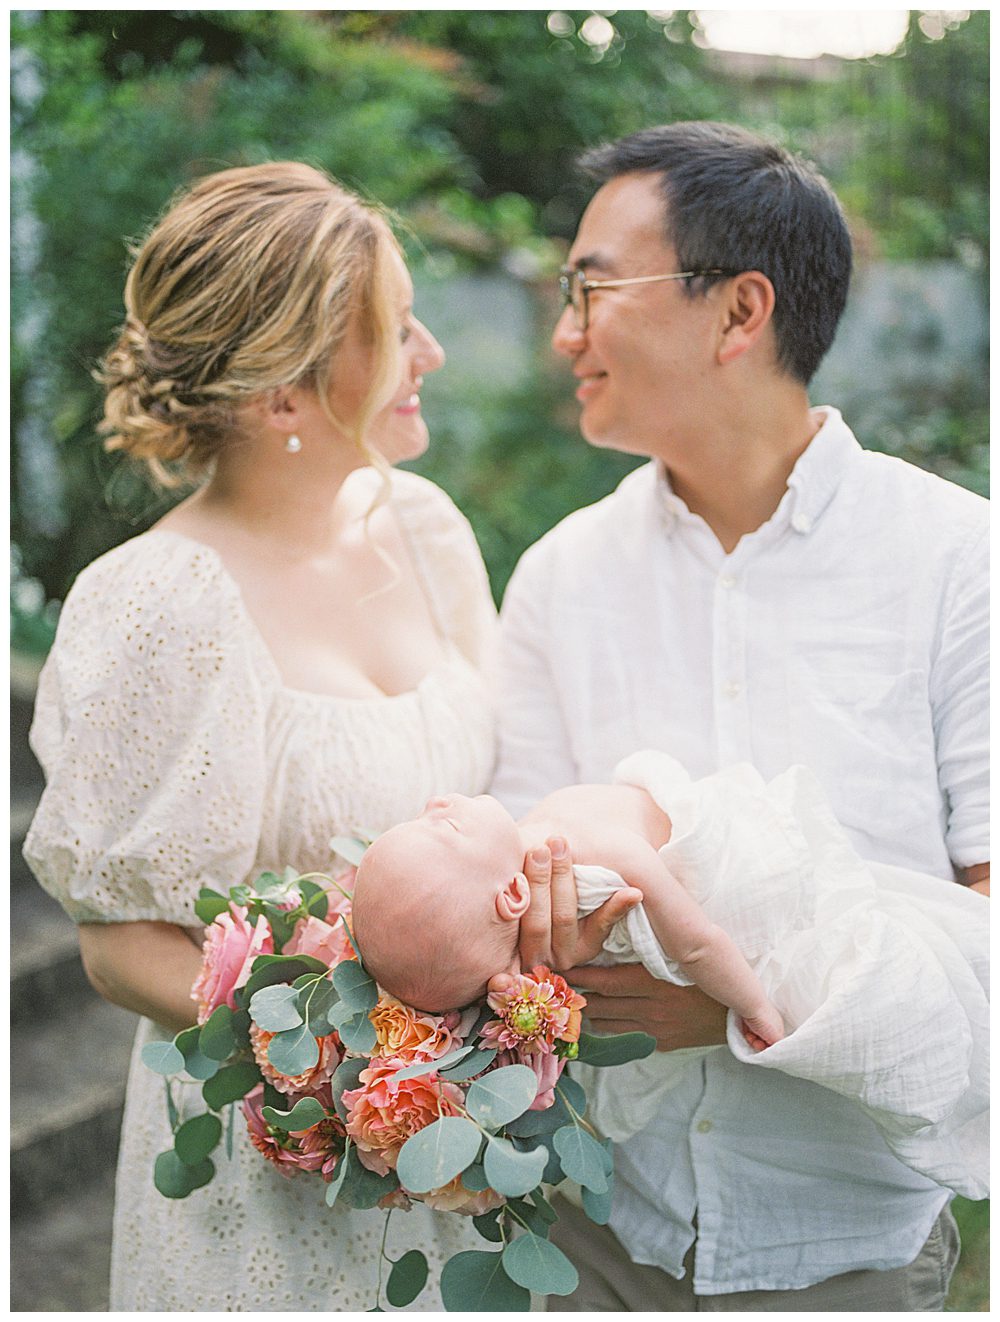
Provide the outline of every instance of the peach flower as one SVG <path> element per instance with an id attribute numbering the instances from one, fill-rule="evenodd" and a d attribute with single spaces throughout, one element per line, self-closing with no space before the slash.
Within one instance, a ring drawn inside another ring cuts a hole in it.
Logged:
<path id="1" fill-rule="evenodd" d="M 377 1044 L 371 1055 L 385 1059 L 394 1058 L 405 1064 L 434 1060 L 459 1047 L 462 1039 L 456 1035 L 461 1018 L 460 1012 L 451 1012 L 443 1016 L 420 1012 L 404 1004 L 383 992 L 376 1006 L 369 1015 L 377 1036 Z"/>
<path id="2" fill-rule="evenodd" d="M 516 981 L 516 990 L 490 994 L 487 999 L 489 1006 L 498 1012 L 499 1018 L 488 1022 L 481 1031 L 481 1038 L 500 1048 L 518 1051 L 524 1059 L 529 1054 L 554 1051 L 557 1042 L 572 1044 L 579 1040 L 585 998 L 571 989 L 563 977 L 542 966 L 537 966 L 528 974 L 520 974 Z"/>
<path id="3" fill-rule="evenodd" d="M 192 987 L 191 998 L 198 1002 L 198 1024 L 204 1023 L 218 1006 L 225 1004 L 235 1010 L 234 992 L 248 981 L 254 959 L 259 955 L 273 953 L 273 938 L 268 923 L 262 917 L 252 926 L 247 920 L 247 908 L 230 905 L 230 910 L 221 914 L 206 928 L 202 968 Z"/>
<path id="4" fill-rule="evenodd" d="M 461 1175 L 457 1175 L 448 1185 L 421 1195 L 420 1200 L 427 1206 L 435 1210 L 453 1212 L 463 1215 L 478 1216 L 501 1206 L 506 1202 L 505 1198 L 492 1189 L 475 1192 L 467 1190 L 461 1182 Z"/>
<path id="5" fill-rule="evenodd" d="M 328 1158 L 327 1153 L 317 1144 L 311 1152 L 304 1151 L 299 1136 L 289 1134 L 267 1123 L 262 1114 L 264 1085 L 260 1083 L 243 1098 L 241 1106 L 247 1122 L 250 1140 L 254 1147 L 284 1175 L 291 1177 L 300 1170 L 313 1171 L 323 1170 Z"/>
<path id="6" fill-rule="evenodd" d="M 254 1056 L 265 1078 L 279 1091 L 286 1094 L 299 1093 L 314 1094 L 325 1087 L 343 1058 L 343 1046 L 335 1032 L 316 1039 L 319 1047 L 319 1059 L 311 1069 L 299 1075 L 289 1076 L 278 1071 L 268 1060 L 268 1046 L 275 1034 L 258 1027 L 254 1022 L 250 1025 L 250 1038 Z"/>
<path id="7" fill-rule="evenodd" d="M 355 958 L 344 924 L 338 916 L 333 924 L 311 915 L 297 922 L 292 935 L 283 947 L 283 955 L 305 955 L 315 957 L 330 967 L 335 966 L 346 959 Z"/>
<path id="8" fill-rule="evenodd" d="M 395 1079 L 395 1072 L 407 1063 L 399 1059 L 374 1061 L 360 1073 L 358 1089 L 343 1092 L 342 1101 L 348 1112 L 347 1132 L 357 1145 L 359 1159 L 364 1165 L 382 1175 L 395 1168 L 399 1150 L 407 1139 L 441 1117 L 461 1114 L 464 1093 L 456 1084 L 447 1082 L 432 1074 L 406 1079 Z"/>

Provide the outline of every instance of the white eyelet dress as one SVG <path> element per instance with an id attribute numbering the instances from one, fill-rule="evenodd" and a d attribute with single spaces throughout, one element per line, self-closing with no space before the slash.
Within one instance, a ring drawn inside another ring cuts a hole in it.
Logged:
<path id="1" fill-rule="evenodd" d="M 192 927 L 194 900 L 203 884 L 222 890 L 265 869 L 330 870 L 330 837 L 360 828 L 378 832 L 419 812 L 429 795 L 450 791 L 479 794 L 489 783 L 494 757 L 492 696 L 485 672 L 495 618 L 483 564 L 470 527 L 443 492 L 413 473 L 392 474 L 393 506 L 447 646 L 447 656 L 412 692 L 356 701 L 286 689 L 228 571 L 212 549 L 168 530 L 146 532 L 100 558 L 80 575 L 64 606 L 54 647 L 40 680 L 32 742 L 47 775 L 46 789 L 26 843 L 25 855 L 41 883 L 78 923 L 159 920 Z M 166 1200 L 153 1187 L 154 1157 L 171 1146 L 162 1081 L 138 1060 L 142 1045 L 169 1032 L 142 1019 L 130 1069 L 117 1184 L 110 1308 L 119 1311 L 363 1311 L 373 1305 L 384 1212 L 325 1207 L 325 1183 L 310 1175 L 284 1176 L 255 1152 L 237 1113 L 233 1160 L 215 1149 L 216 1178 L 185 1200 Z M 430 1259 L 432 1283 L 452 1253 L 484 1245 L 467 1218 L 417 1208 L 392 1214 L 387 1249 L 392 1258 L 416 1246 Z M 411 1308 L 431 1312 L 443 1308 L 437 1288 L 429 1285 Z M 190 1086 L 189 1112 L 204 1109 L 199 1085 Z"/>

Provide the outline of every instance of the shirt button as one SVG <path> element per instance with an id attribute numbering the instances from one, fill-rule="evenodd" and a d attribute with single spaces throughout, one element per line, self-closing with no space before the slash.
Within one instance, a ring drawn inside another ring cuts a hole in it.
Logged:
<path id="1" fill-rule="evenodd" d="M 736 584 L 736 577 L 730 574 L 725 574 L 720 579 L 720 585 L 725 589 L 732 589 Z"/>
<path id="2" fill-rule="evenodd" d="M 742 691 L 742 685 L 736 681 L 732 681 L 725 686 L 725 695 L 731 699 L 739 697 Z"/>
<path id="3" fill-rule="evenodd" d="M 702 1134 L 707 1134 L 712 1130 L 713 1126 L 711 1120 L 704 1119 L 699 1121 L 696 1127 L 697 1131 Z"/>
<path id="4" fill-rule="evenodd" d="M 812 521 L 810 517 L 803 513 L 796 513 L 792 518 L 791 523 L 794 530 L 800 533 L 806 533 L 810 531 L 812 526 Z"/>

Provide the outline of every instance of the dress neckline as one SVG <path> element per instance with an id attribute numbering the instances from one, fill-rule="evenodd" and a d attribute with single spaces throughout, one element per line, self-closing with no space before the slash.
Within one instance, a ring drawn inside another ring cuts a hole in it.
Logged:
<path id="1" fill-rule="evenodd" d="M 380 693 L 367 697 L 333 694 L 298 688 L 287 683 L 269 646 L 246 605 L 239 585 L 227 567 L 221 555 L 214 547 L 187 534 L 167 528 L 152 527 L 133 541 L 155 536 L 172 538 L 188 544 L 209 557 L 235 597 L 245 626 L 255 646 L 271 672 L 277 688 L 289 698 L 317 703 L 360 707 L 367 705 L 378 706 L 415 700 L 421 696 L 426 686 L 436 681 L 439 674 L 453 668 L 458 653 L 453 642 L 446 636 L 442 638 L 446 656 L 427 671 L 415 687 L 396 694 Z"/>

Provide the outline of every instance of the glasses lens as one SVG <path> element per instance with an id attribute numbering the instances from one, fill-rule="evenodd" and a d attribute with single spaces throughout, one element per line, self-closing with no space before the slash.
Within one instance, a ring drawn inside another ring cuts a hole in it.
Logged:
<path id="1" fill-rule="evenodd" d="M 582 271 L 576 270 L 568 270 L 560 273 L 559 281 L 564 307 L 572 307 L 575 325 L 579 329 L 585 329 L 587 322 L 587 293 L 584 283 L 585 277 Z"/>

